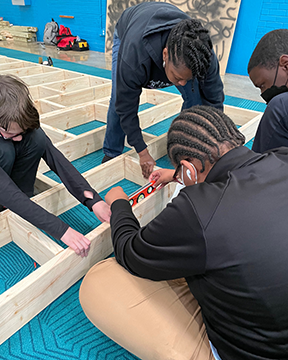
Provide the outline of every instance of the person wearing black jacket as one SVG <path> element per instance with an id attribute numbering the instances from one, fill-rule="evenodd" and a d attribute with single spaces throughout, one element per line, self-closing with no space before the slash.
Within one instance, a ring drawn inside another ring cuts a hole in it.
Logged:
<path id="1" fill-rule="evenodd" d="M 105 154 L 102 163 L 121 154 L 123 150 L 125 134 L 129 144 L 135 148 L 139 156 L 143 175 L 147 178 L 151 172 L 155 163 L 148 151 L 141 132 L 138 115 L 139 98 L 143 88 L 156 89 L 176 85 L 184 100 L 182 110 L 198 104 L 210 105 L 223 110 L 224 99 L 223 86 L 219 73 L 219 64 L 215 54 L 212 49 L 212 45 L 208 30 L 204 29 L 199 21 L 191 18 L 175 6 L 167 3 L 155 2 L 145 2 L 124 10 L 116 26 L 113 40 L 112 63 L 112 89 L 110 103 L 107 116 L 107 125 L 103 148 Z"/>
<path id="2" fill-rule="evenodd" d="M 288 147 L 288 53 L 288 29 L 279 29 L 266 33 L 260 40 L 253 52 L 249 61 L 248 68 L 249 76 L 254 85 L 260 89 L 262 98 L 266 101 L 267 106 L 259 124 L 253 143 L 252 150 L 260 153 L 275 148 L 282 146 Z"/>
<path id="3" fill-rule="evenodd" d="M 60 151 L 54 147 L 51 141 L 40 127 L 39 114 L 33 103 L 26 85 L 19 78 L 8 75 L 0 75 L 0 198 L 0 211 L 7 208 L 14 212 L 26 220 L 72 248 L 78 255 L 87 256 L 90 246 L 90 240 L 70 227 L 54 215 L 42 208 L 30 199 L 34 193 L 34 184 L 39 163 L 42 157 L 47 164 L 60 178 L 70 193 L 76 197 L 79 201 L 93 211 L 100 221 L 110 221 L 110 208 Z"/>
<path id="4" fill-rule="evenodd" d="M 155 219 L 141 228 L 122 189 L 118 187 L 107 193 L 105 199 L 111 206 L 111 232 L 116 260 L 111 258 L 92 267 L 83 280 L 80 291 L 80 302 L 88 318 L 103 332 L 143 360 L 168 359 L 172 360 L 213 359 L 208 339 L 215 358 L 225 360 L 253 360 L 288 359 L 288 264 L 287 260 L 288 246 L 287 238 L 288 230 L 287 214 L 288 202 L 288 148 L 281 148 L 261 154 L 256 153 L 243 146 L 244 137 L 229 118 L 219 110 L 210 107 L 196 106 L 182 112 L 172 123 L 168 133 L 167 152 L 176 171 L 161 169 L 153 172 L 149 178 L 156 180 L 155 186 L 162 185 L 175 179 L 186 185 L 180 192 Z"/>

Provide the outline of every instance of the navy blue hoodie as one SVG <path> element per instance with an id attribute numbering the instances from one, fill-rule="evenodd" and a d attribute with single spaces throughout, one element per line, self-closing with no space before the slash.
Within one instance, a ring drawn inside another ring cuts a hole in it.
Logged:
<path id="1" fill-rule="evenodd" d="M 143 88 L 161 88 L 172 85 L 166 75 L 163 65 L 163 50 L 166 45 L 167 39 L 172 28 L 182 20 L 191 18 L 189 16 L 173 5 L 167 3 L 151 2 L 145 2 L 129 8 L 124 11 L 116 25 L 116 29 L 121 42 L 118 54 L 117 70 L 116 111 L 120 118 L 122 129 L 127 135 L 127 139 L 130 145 L 134 147 L 138 153 L 146 148 L 140 129 L 138 116 L 139 98 Z M 210 67 L 206 79 L 200 83 L 200 91 L 202 103 L 206 105 L 212 105 L 222 110 L 224 97 L 223 92 L 223 85 L 219 73 L 219 65 L 216 57 L 213 51 Z"/>

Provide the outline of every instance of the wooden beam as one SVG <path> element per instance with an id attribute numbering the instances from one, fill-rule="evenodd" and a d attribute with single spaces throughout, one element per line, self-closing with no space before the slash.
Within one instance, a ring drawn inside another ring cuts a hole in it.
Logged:
<path id="1" fill-rule="evenodd" d="M 64 250 L 62 247 L 28 222 L 17 215 L 10 212 L 7 218 L 10 229 L 12 240 L 26 253 L 35 260 L 38 264 L 42 265 L 51 259 L 60 252 Z"/>
<path id="2" fill-rule="evenodd" d="M 38 194 L 47 190 L 59 184 L 59 183 L 48 177 L 44 175 L 38 171 L 36 177 L 34 188 L 37 192 L 37 194 Z"/>
<path id="3" fill-rule="evenodd" d="M 35 100 L 34 103 L 40 115 L 58 110 L 66 108 L 64 107 L 66 106 L 59 104 L 47 100 L 51 98 L 48 98 L 44 100 Z"/>
<path id="4" fill-rule="evenodd" d="M 23 68 L 24 66 L 24 62 L 12 62 L 10 63 L 0 63 L 0 73 L 2 73 L 2 71 L 6 70 L 10 70 L 19 68 Z"/>
<path id="5" fill-rule="evenodd" d="M 245 143 L 249 142 L 249 141 L 255 137 L 257 129 L 263 115 L 263 113 L 261 113 L 249 121 L 239 129 L 244 135 L 246 139 Z"/>
<path id="6" fill-rule="evenodd" d="M 9 226 L 8 223 L 7 217 L 10 211 L 8 209 L 1 212 L 0 213 L 0 247 L 1 247 L 12 241 L 12 239 Z"/>
<path id="7" fill-rule="evenodd" d="M 175 94 L 159 90 L 151 89 L 146 89 L 146 102 L 149 103 L 156 105 L 162 104 L 164 102 L 175 99 L 180 98 L 183 102 L 181 95 L 177 94 Z"/>
<path id="8" fill-rule="evenodd" d="M 181 110 L 182 103 L 183 101 L 181 97 L 179 97 L 167 101 L 156 106 L 142 111 L 138 113 L 140 125 L 141 129 L 144 129 L 161 121 L 179 113 Z"/>
<path id="9" fill-rule="evenodd" d="M 261 114 L 261 112 L 252 110 L 245 109 L 227 105 L 224 105 L 224 113 L 230 117 L 236 125 L 240 125 L 241 126 L 245 124 L 250 120 L 257 116 L 257 115 Z"/>
<path id="10" fill-rule="evenodd" d="M 77 138 L 77 136 L 71 133 L 67 132 L 64 131 L 55 127 L 45 124 L 41 124 L 41 126 L 44 131 L 50 139 L 51 139 L 52 143 L 58 143 L 64 141 L 64 140 L 73 139 Z"/>
<path id="11" fill-rule="evenodd" d="M 138 159 L 136 159 L 130 156 L 126 156 L 124 160 L 125 160 L 125 179 L 136 183 L 142 186 L 148 183 L 148 180 L 143 177 L 141 167 L 140 168 Z"/>
<path id="12" fill-rule="evenodd" d="M 104 223 L 86 235 L 91 242 L 91 247 L 87 258 L 82 258 L 76 255 L 74 251 L 68 248 L 64 250 L 50 260 L 28 276 L 2 294 L 0 297 L 0 314 L 1 312 L 0 325 L 1 330 L 0 337 L 0 345 L 52 302 L 84 275 L 94 264 L 108 256 L 112 251 L 110 228 L 108 224 Z M 142 226 L 146 224 L 161 212 L 163 208 L 170 199 L 174 191 L 174 184 L 168 184 L 163 190 L 155 192 L 135 206 L 133 210 L 140 222 Z"/>
<path id="13" fill-rule="evenodd" d="M 53 96 L 49 98 L 48 97 L 49 101 L 54 103 L 59 104 L 66 106 L 73 106 L 78 104 L 82 104 L 96 100 L 106 96 L 109 96 L 111 92 L 111 85 L 112 84 L 108 83 L 106 84 L 98 85 L 94 87 L 75 91 L 64 94 Z"/>
<path id="14" fill-rule="evenodd" d="M 91 121 L 96 120 L 95 103 L 89 103 L 84 105 L 79 105 L 55 111 L 52 113 L 48 113 L 41 115 L 41 122 L 60 129 L 65 130 L 78 126 Z"/>

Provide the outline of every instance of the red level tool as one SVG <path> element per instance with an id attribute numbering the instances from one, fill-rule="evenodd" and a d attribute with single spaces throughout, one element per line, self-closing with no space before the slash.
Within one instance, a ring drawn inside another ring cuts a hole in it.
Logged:
<path id="1" fill-rule="evenodd" d="M 134 206 L 156 190 L 157 189 L 152 186 L 154 185 L 156 181 L 153 181 L 145 185 L 133 193 L 129 196 L 129 202 L 131 206 Z"/>

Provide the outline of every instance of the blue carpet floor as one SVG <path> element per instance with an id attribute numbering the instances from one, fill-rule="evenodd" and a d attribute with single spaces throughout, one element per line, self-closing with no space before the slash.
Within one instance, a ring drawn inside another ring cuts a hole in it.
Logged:
<path id="1" fill-rule="evenodd" d="M 78 298 L 78 292 L 82 279 L 75 284 L 37 316 L 0 346 L 0 360 L 68 360 L 72 359 L 87 360 L 131 360 L 137 358 L 113 342 L 92 325 L 85 316 L 81 308 Z M 34 260 L 12 242 L 0 248 L 0 294 L 15 284 L 35 270 Z M 81 204 L 59 216 L 61 219 L 85 235 L 101 223 Z M 55 67 L 107 78 L 111 78 L 110 71 L 61 60 L 53 59 Z M 104 153 L 100 150 L 72 162 L 81 173 L 100 164 Z M 265 104 L 257 102 L 226 96 L 225 104 L 261 111 L 265 110 Z M 0 48 L 0 55 L 38 63 L 39 56 L 10 49 Z M 158 136 L 166 132 L 174 116 L 144 130 L 149 133 Z M 69 130 L 72 134 L 79 134 L 104 125 L 102 122 L 94 121 Z M 118 185 L 122 186 L 128 195 L 140 186 L 124 179 Z M 168 168 L 173 168 L 167 156 L 162 158 L 157 160 L 157 166 Z M 60 182 L 58 177 L 50 171 L 45 174 Z M 138 109 L 141 111 L 154 105 L 144 104 Z M 177 93 L 177 89 L 172 87 L 165 90 Z M 104 197 L 109 188 L 99 194 Z M 66 247 L 61 241 L 57 241 L 61 246 Z M 246 145 L 251 148 L 252 140 Z"/>

